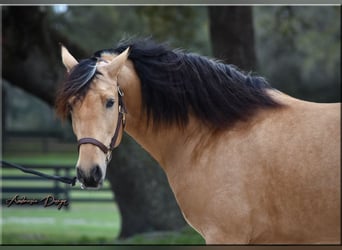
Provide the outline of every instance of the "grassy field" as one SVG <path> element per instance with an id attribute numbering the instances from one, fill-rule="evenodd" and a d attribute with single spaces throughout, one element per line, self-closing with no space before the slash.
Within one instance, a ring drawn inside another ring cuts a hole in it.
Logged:
<path id="1" fill-rule="evenodd" d="M 108 243 L 113 243 L 119 233 L 120 225 L 120 217 L 116 205 L 108 203 L 98 204 L 91 203 L 85 204 L 77 203 L 72 205 L 69 211 L 63 209 L 59 210 L 56 208 L 43 208 L 3 207 L 2 216 L 2 227 L 3 233 L 2 238 L 3 244 L 81 244 L 93 243 L 97 244 Z"/>
<path id="2" fill-rule="evenodd" d="M 177 232 L 155 232 L 138 235 L 128 239 L 122 240 L 117 240 L 120 230 L 120 226 L 121 220 L 119 211 L 115 202 L 88 203 L 72 202 L 72 197 L 113 197 L 110 191 L 99 194 L 95 191 L 87 191 L 81 190 L 77 187 L 74 187 L 71 192 L 70 210 L 63 209 L 59 210 L 55 207 L 45 208 L 41 206 L 29 207 L 20 206 L 2 207 L 2 216 L 0 222 L 2 229 L 2 244 L 205 244 L 200 235 L 190 228 L 187 227 Z M 24 163 L 29 164 L 62 165 L 73 165 L 76 160 L 76 154 L 52 154 L 30 154 L 18 156 L 14 154 L 8 154 L 3 156 L 4 160 L 20 164 Z M 31 182 L 21 182 L 21 184 L 6 180 L 2 182 L 2 186 L 33 185 Z M 7 174 L 13 174 L 16 170 L 7 169 L 2 171 L 2 175 Z M 43 185 L 42 182 L 36 181 L 34 185 Z"/>
<path id="3" fill-rule="evenodd" d="M 25 208 L 20 207 L 12 208 L 3 207 L 1 223 L 2 225 L 2 244 L 94 244 L 195 244 L 204 244 L 202 237 L 192 229 L 188 227 L 176 232 L 152 232 L 139 235 L 123 240 L 117 239 L 120 228 L 120 215 L 115 203 L 90 203 L 86 204 L 80 203 L 76 203 L 68 210 L 59 210 L 55 208 Z"/>

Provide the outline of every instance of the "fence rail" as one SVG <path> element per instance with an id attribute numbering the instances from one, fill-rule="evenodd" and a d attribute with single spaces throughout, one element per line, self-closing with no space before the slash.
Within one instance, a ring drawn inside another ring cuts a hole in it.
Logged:
<path id="1" fill-rule="evenodd" d="M 70 185 L 64 184 L 54 180 L 48 180 L 35 176 L 31 176 L 20 171 L 5 165 L 2 165 L 2 169 L 14 169 L 9 174 L 8 171 L 2 171 L 2 205 L 6 205 L 6 201 L 17 194 L 22 195 L 35 195 L 39 194 L 46 195 L 52 195 L 58 199 L 67 199 L 70 205 L 73 202 L 113 202 L 113 198 L 102 197 L 105 192 L 108 194 L 112 192 L 108 185 L 98 190 L 89 192 L 100 194 L 99 195 L 88 197 L 74 197 L 73 193 L 77 192 L 77 188 L 71 188 Z M 73 166 L 55 166 L 47 165 L 49 166 L 38 165 L 22 164 L 24 167 L 41 171 L 48 171 L 54 175 L 66 176 L 71 177 L 71 173 L 75 170 Z M 84 194 L 89 191 L 83 190 L 81 192 Z"/>
<path id="2" fill-rule="evenodd" d="M 35 152 L 43 153 L 56 152 L 73 152 L 73 150 L 77 150 L 75 146 L 75 138 L 64 134 L 58 131 L 12 131 L 8 130 L 2 135 L 3 145 L 3 152 L 10 153 L 16 153 L 20 149 L 23 151 L 32 153 Z"/>

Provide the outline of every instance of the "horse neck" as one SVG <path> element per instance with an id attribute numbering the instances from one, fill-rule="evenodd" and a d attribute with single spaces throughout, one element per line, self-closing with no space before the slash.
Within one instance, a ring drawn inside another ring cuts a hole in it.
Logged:
<path id="1" fill-rule="evenodd" d="M 148 122 L 145 112 L 142 108 L 141 85 L 140 81 L 135 71 L 132 63 L 129 60 L 119 75 L 118 80 L 120 86 L 124 93 L 125 102 L 128 112 L 126 116 L 126 126 L 125 131 L 151 155 L 164 169 L 171 165 L 175 158 L 179 159 L 180 152 L 184 153 L 187 152 L 191 153 L 194 146 L 201 138 L 200 134 L 206 134 L 202 128 L 194 118 L 190 116 L 189 123 L 185 128 L 181 128 L 175 124 L 175 125 L 162 126 L 155 129 L 152 124 L 152 121 Z"/>

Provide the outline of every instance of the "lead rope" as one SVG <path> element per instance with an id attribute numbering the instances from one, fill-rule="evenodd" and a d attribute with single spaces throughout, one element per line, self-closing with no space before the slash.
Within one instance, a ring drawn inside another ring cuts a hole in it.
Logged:
<path id="1" fill-rule="evenodd" d="M 43 178 L 59 181 L 64 183 L 69 184 L 72 186 L 75 186 L 77 178 L 78 177 L 69 178 L 71 177 L 65 177 L 50 175 L 48 175 L 32 169 L 26 168 L 22 166 L 16 164 L 10 163 L 6 161 L 1 160 L 1 164 L 2 166 L 6 166 L 16 168 L 22 171 L 22 172 L 31 174 L 39 176 Z"/>

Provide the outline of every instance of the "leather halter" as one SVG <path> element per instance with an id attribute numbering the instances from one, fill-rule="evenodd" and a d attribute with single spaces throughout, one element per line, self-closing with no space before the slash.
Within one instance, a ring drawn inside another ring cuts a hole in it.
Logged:
<path id="1" fill-rule="evenodd" d="M 112 151 L 115 147 L 116 142 L 119 135 L 120 129 L 122 125 L 122 129 L 124 129 L 126 121 L 125 120 L 125 115 L 127 112 L 123 99 L 124 95 L 118 85 L 118 93 L 119 103 L 118 107 L 119 113 L 116 127 L 115 132 L 108 147 L 101 142 L 94 138 L 87 137 L 79 139 L 78 142 L 78 152 L 80 147 L 83 144 L 91 144 L 96 146 L 100 148 L 102 152 L 106 155 L 106 163 L 108 163 L 111 159 Z"/>

